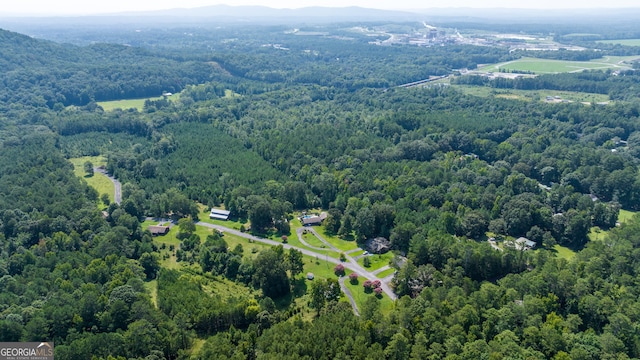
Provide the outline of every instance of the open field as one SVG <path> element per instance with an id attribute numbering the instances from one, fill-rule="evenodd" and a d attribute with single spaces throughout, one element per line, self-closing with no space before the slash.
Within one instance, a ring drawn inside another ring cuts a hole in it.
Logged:
<path id="1" fill-rule="evenodd" d="M 623 223 L 628 221 L 634 216 L 638 213 L 626 210 L 620 210 L 619 216 L 618 218 L 618 222 Z"/>
<path id="2" fill-rule="evenodd" d="M 342 239 L 336 236 L 329 234 L 324 226 L 320 226 L 315 228 L 321 236 L 331 244 L 337 248 L 343 251 L 348 251 L 353 250 L 358 248 L 358 245 L 355 240 L 350 240 L 352 241 Z"/>
<path id="3" fill-rule="evenodd" d="M 603 241 L 608 235 L 608 230 L 603 230 L 596 226 L 591 228 L 588 236 L 591 241 Z M 627 222 L 637 214 L 637 212 L 630 211 L 626 210 L 620 210 L 618 218 L 618 222 L 622 224 L 623 223 Z"/>
<path id="4" fill-rule="evenodd" d="M 590 103 L 603 103 L 609 101 L 608 95 L 579 92 L 548 90 L 531 90 L 499 89 L 495 89 L 483 86 L 461 85 L 452 85 L 457 89 L 466 94 L 475 96 L 484 97 L 494 96 L 500 98 L 505 98 L 526 101 L 545 101 L 547 96 L 558 96 L 562 99 L 571 102 Z"/>
<path id="5" fill-rule="evenodd" d="M 559 245 L 555 245 L 553 249 L 555 250 L 556 254 L 557 257 L 562 258 L 568 260 L 572 259 L 575 255 L 575 251 L 572 250 L 566 247 Z"/>
<path id="6" fill-rule="evenodd" d="M 109 197 L 110 201 L 114 202 L 114 185 L 108 177 L 96 171 L 92 177 L 87 177 L 84 170 L 84 163 L 87 161 L 91 161 L 94 167 L 100 166 L 106 164 L 106 158 L 99 156 L 97 157 L 88 157 L 72 158 L 68 160 L 74 165 L 74 172 L 77 177 L 81 177 L 87 181 L 88 185 L 94 188 L 98 192 L 99 196 L 106 193 Z M 101 200 L 97 200 L 101 209 L 108 205 L 103 204 Z"/>
<path id="7" fill-rule="evenodd" d="M 484 66 L 478 70 L 482 72 L 498 72 L 502 70 L 517 72 L 527 72 L 539 74 L 545 74 L 569 72 L 579 72 L 585 70 L 602 70 L 611 69 L 616 70 L 629 69 L 632 67 L 625 62 L 640 58 L 640 56 L 617 57 L 613 56 L 611 57 L 606 57 L 589 61 L 571 61 L 531 58 L 527 57 L 512 61 Z"/>
<path id="8" fill-rule="evenodd" d="M 590 241 L 603 241 L 607 236 L 608 232 L 605 230 L 603 230 L 596 226 L 597 227 L 592 227 L 589 232 L 588 237 Z"/>
<path id="9" fill-rule="evenodd" d="M 98 102 L 96 103 L 106 111 L 111 111 L 119 108 L 120 109 L 124 110 L 133 108 L 139 111 L 143 111 L 145 101 L 148 100 L 154 101 L 164 99 L 160 96 L 158 97 L 149 98 L 133 99 L 128 99 L 109 101 Z M 179 101 L 179 94 L 175 94 L 168 98 L 168 99 L 172 101 Z"/>
<path id="10" fill-rule="evenodd" d="M 158 304 L 157 303 L 157 280 L 153 279 L 155 280 L 148 281 L 144 283 L 144 287 L 146 291 L 150 294 L 151 300 L 155 307 L 157 308 Z"/>
<path id="11" fill-rule="evenodd" d="M 603 40 L 595 41 L 598 43 L 613 44 L 617 44 L 627 46 L 640 46 L 640 39 L 615 39 L 613 40 Z"/>

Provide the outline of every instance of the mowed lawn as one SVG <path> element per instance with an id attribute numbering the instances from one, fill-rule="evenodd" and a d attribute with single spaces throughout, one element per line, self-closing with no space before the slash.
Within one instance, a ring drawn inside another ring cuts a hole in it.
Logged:
<path id="1" fill-rule="evenodd" d="M 553 249 L 555 252 L 557 257 L 562 258 L 568 260 L 572 259 L 576 254 L 575 251 L 574 251 L 569 248 L 559 245 L 555 245 Z"/>
<path id="2" fill-rule="evenodd" d="M 579 72 L 584 70 L 625 69 L 629 69 L 632 67 L 625 63 L 639 57 L 640 56 L 630 56 L 628 57 L 607 57 L 599 59 L 595 59 L 590 61 L 570 61 L 543 59 L 524 57 L 520 59 L 503 63 L 489 65 L 479 69 L 480 71 L 491 72 L 497 72 L 501 70 L 519 72 L 530 72 L 538 74 L 544 74 L 570 72 Z"/>
<path id="3" fill-rule="evenodd" d="M 100 173 L 95 172 L 93 176 L 86 176 L 84 169 L 84 164 L 86 161 L 90 161 L 94 167 L 106 165 L 106 158 L 99 156 L 95 157 L 81 157 L 68 159 L 73 164 L 75 175 L 86 180 L 89 186 L 93 187 L 97 191 L 99 195 L 108 194 L 110 201 L 114 202 L 114 191 L 115 191 L 113 183 L 108 177 Z M 101 207 L 106 207 L 106 205 L 99 201 Z"/>
<path id="4" fill-rule="evenodd" d="M 380 297 L 376 297 L 376 296 L 373 292 L 369 293 L 365 292 L 363 285 L 365 279 L 359 278 L 356 284 L 352 284 L 348 278 L 345 282 L 345 285 L 350 291 L 358 307 L 360 312 L 362 312 L 364 305 L 368 299 L 372 298 L 376 299 L 379 307 L 379 311 L 383 314 L 388 315 L 392 311 L 394 307 L 394 303 L 387 295 L 383 293 Z"/>

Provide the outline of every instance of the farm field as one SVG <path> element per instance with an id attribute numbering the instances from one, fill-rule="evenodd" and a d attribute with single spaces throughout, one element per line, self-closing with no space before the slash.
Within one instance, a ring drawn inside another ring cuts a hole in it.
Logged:
<path id="1" fill-rule="evenodd" d="M 145 101 L 148 100 L 154 101 L 156 100 L 160 100 L 164 97 L 160 96 L 160 97 L 147 98 L 135 99 L 127 99 L 101 102 L 97 102 L 98 105 L 102 107 L 104 111 L 112 111 L 118 108 L 124 110 L 133 108 L 139 111 L 143 111 Z M 179 100 L 179 94 L 175 94 L 168 98 L 170 101 L 175 101 Z"/>
<path id="2" fill-rule="evenodd" d="M 520 59 L 503 63 L 488 65 L 478 69 L 482 72 L 497 72 L 501 70 L 519 72 L 529 72 L 537 74 L 571 72 L 579 72 L 584 70 L 629 69 L 632 67 L 625 62 L 639 58 L 640 56 L 628 56 L 624 57 L 613 56 L 600 59 L 595 59 L 591 61 L 570 61 L 543 59 L 524 57 Z"/>

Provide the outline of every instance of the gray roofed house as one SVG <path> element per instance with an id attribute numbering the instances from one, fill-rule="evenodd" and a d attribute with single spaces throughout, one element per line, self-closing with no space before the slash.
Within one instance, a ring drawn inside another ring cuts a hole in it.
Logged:
<path id="1" fill-rule="evenodd" d="M 323 220 L 327 219 L 327 214 L 326 212 L 322 212 L 319 216 L 315 215 L 306 215 L 302 217 L 300 219 L 303 225 L 316 225 L 321 224 Z"/>
<path id="2" fill-rule="evenodd" d="M 165 235 L 169 232 L 170 228 L 169 226 L 154 225 L 150 225 L 148 228 L 152 235 L 156 236 L 159 235 Z"/>
<path id="3" fill-rule="evenodd" d="M 376 237 L 378 238 L 368 239 L 365 243 L 365 248 L 371 253 L 379 254 L 383 254 L 387 252 L 391 249 L 391 245 L 389 240 L 383 237 Z"/>
<path id="4" fill-rule="evenodd" d="M 537 243 L 524 237 L 519 237 L 521 238 L 516 239 L 514 243 L 515 248 L 518 250 L 528 250 L 532 249 L 536 247 Z"/>
<path id="5" fill-rule="evenodd" d="M 230 211 L 220 209 L 216 209 L 212 208 L 210 212 L 210 219 L 228 220 L 230 213 Z"/>

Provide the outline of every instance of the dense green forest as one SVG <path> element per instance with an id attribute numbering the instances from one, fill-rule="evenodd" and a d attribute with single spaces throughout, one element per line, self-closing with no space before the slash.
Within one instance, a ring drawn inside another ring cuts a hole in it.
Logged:
<path id="1" fill-rule="evenodd" d="M 522 56 L 500 47 L 464 45 L 421 47 L 406 45 L 381 46 L 345 30 L 359 24 L 340 25 L 327 30 L 332 36 L 291 35 L 285 26 L 226 26 L 210 33 L 196 27 L 185 41 L 186 29 L 146 31 L 130 46 L 103 43 L 67 45 L 0 30 L 0 233 L 0 341 L 54 341 L 58 359 L 617 359 L 640 358 L 640 286 L 637 282 L 640 216 L 622 220 L 619 214 L 640 211 L 640 108 L 637 73 L 592 71 L 518 79 L 454 78 L 451 86 L 395 87 L 401 84 Z M 301 251 L 312 249 L 295 243 L 295 217 L 306 211 L 327 213 L 321 233 L 364 248 L 365 239 L 386 237 L 394 254 L 387 282 L 398 299 L 385 309 L 379 280 L 344 276 L 344 266 Z M 551 103 L 466 95 L 455 86 L 463 84 L 525 90 L 546 89 L 608 94 L 614 104 Z M 75 176 L 69 159 L 96 155 L 105 158 L 104 170 L 122 182 L 122 202 L 111 202 L 87 183 L 93 166 L 84 179 Z M 215 206 L 231 211 L 229 227 L 283 243 L 273 247 L 204 227 L 202 209 Z M 344 281 L 374 286 L 356 313 L 339 293 Z M 103 110 L 98 101 L 149 97 L 142 108 Z M 153 218 L 171 218 L 175 225 L 169 237 L 154 237 L 147 227 Z M 307 267 L 330 264 L 335 275 L 306 280 Z M 126 32 L 102 30 L 84 34 L 122 44 Z M 522 236 L 536 243 L 529 251 L 509 244 Z M 164 92 L 180 93 L 179 97 L 156 98 Z M 603 36 L 629 30 L 627 23 Z M 565 52 L 539 55 L 566 59 Z M 578 54 L 592 59 L 596 50 Z"/>

